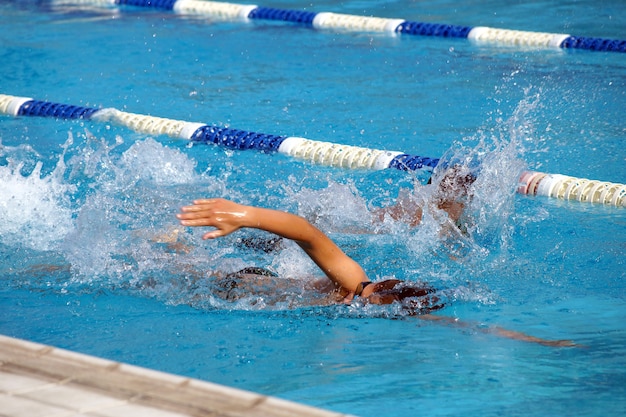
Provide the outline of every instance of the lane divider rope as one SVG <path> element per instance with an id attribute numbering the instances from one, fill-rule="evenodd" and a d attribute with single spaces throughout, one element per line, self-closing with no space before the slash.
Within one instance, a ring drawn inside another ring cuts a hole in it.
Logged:
<path id="1" fill-rule="evenodd" d="M 535 195 L 568 200 L 573 200 L 581 202 L 596 203 L 623 207 L 626 206 L 626 185 L 608 182 L 578 178 L 557 174 L 549 174 L 532 171 L 524 171 L 520 177 L 520 184 L 517 193 L 529 195 Z"/>
<path id="2" fill-rule="evenodd" d="M 12 116 L 29 116 L 52 117 L 60 119 L 86 119 L 104 123 L 110 123 L 122 126 L 139 133 L 150 135 L 164 135 L 200 143 L 209 143 L 233 149 L 244 150 L 250 149 L 270 153 L 277 152 L 298 159 L 329 166 L 356 169 L 379 169 L 393 168 L 401 170 L 431 170 L 437 166 L 439 159 L 406 154 L 401 152 L 372 149 L 302 138 L 266 134 L 201 123 L 183 121 L 126 112 L 113 108 L 92 108 L 42 101 L 28 98 L 0 94 L 0 113 Z"/>
<path id="3" fill-rule="evenodd" d="M 52 0 L 57 4 L 108 6 L 122 5 L 170 10 L 178 14 L 208 16 L 216 19 L 236 21 L 265 20 L 281 21 L 295 23 L 322 30 L 369 32 L 455 38 L 465 38 L 479 44 L 494 44 L 523 47 L 581 49 L 599 51 L 626 52 L 626 40 L 622 40 L 575 36 L 569 34 L 549 33 L 494 28 L 477 26 L 478 27 L 407 21 L 403 19 L 382 18 L 325 12 L 316 12 L 281 9 L 221 2 L 194 0 Z"/>
<path id="4" fill-rule="evenodd" d="M 150 135 L 163 135 L 205 144 L 209 143 L 233 149 L 244 150 L 255 150 L 267 153 L 280 153 L 297 159 L 327 166 L 342 168 L 380 170 L 390 168 L 402 170 L 431 170 L 438 166 L 440 159 L 407 154 L 402 152 L 372 149 L 309 139 L 252 132 L 202 123 L 190 122 L 125 112 L 112 108 L 95 108 L 48 102 L 29 98 L 0 94 L 0 114 L 12 116 L 29 116 L 50 117 L 60 119 L 77 119 L 92 120 L 96 122 L 117 124 L 139 133 Z M 626 185 L 584 179 L 555 174 L 526 171 L 521 174 L 518 193 L 528 195 L 535 195 L 584 202 L 597 203 L 622 207 L 626 205 Z"/>

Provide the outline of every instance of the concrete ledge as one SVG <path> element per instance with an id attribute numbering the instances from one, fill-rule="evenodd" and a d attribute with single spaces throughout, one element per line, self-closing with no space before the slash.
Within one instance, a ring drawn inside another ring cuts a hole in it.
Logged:
<path id="1" fill-rule="evenodd" d="M 87 416 L 92 417 L 140 417 L 144 416 L 157 417 L 204 416 L 219 417 L 347 417 L 345 415 L 233 388 L 94 357 L 48 346 L 0 335 L 0 415 L 14 417 L 28 416 L 65 417 Z"/>

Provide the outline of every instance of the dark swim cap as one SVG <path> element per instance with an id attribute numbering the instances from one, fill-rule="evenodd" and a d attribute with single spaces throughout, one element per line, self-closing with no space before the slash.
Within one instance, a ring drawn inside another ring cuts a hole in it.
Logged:
<path id="1" fill-rule="evenodd" d="M 409 282 L 392 279 L 376 283 L 377 287 L 375 291 L 372 295 L 378 296 L 382 304 L 390 304 L 394 302 L 399 302 L 411 315 L 424 314 L 446 307 L 443 301 L 437 294 L 437 290 L 426 284 Z"/>
<path id="2" fill-rule="evenodd" d="M 258 267 L 246 267 L 236 272 L 228 274 L 226 277 L 233 278 L 237 278 L 248 274 L 265 276 L 272 277 L 277 277 L 277 274 L 267 269 Z"/>

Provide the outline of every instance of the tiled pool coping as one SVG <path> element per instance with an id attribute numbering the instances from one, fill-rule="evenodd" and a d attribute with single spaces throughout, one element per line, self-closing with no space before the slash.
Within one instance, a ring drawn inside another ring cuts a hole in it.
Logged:
<path id="1" fill-rule="evenodd" d="M 0 415 L 14 417 L 77 417 L 81 416 L 98 417 L 148 416 L 153 417 L 206 416 L 223 417 L 239 416 L 244 417 L 340 417 L 345 415 L 271 397 L 215 384 L 94 357 L 66 350 L 0 335 Z"/>

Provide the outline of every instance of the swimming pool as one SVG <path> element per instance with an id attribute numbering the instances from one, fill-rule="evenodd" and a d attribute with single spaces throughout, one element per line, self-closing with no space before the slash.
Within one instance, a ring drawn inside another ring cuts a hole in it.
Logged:
<path id="1" fill-rule="evenodd" d="M 623 54 L 476 45 L 466 40 L 319 31 L 280 22 L 220 22 L 131 7 L 82 9 L 36 1 L 1 1 L 1 93 L 94 107 L 113 107 L 135 113 L 230 126 L 240 129 L 439 157 L 452 148 L 482 157 L 483 177 L 472 212 L 478 226 L 453 249 L 442 243 L 434 220 L 415 230 L 391 222 L 368 234 L 367 209 L 387 204 L 428 175 L 424 172 L 346 170 L 310 164 L 280 155 L 196 145 L 162 136 L 150 137 L 111 124 L 24 117 L 0 119 L 0 223 L 2 270 L 0 333 L 216 382 L 357 415 L 619 415 L 626 403 L 624 261 L 626 220 L 623 208 L 516 195 L 517 172 L 527 169 L 625 183 L 626 62 Z M 271 267 L 287 277 L 316 273 L 314 266 L 292 245 L 270 255 L 242 247 L 240 238 L 260 235 L 246 232 L 214 242 L 200 242 L 200 230 L 181 232 L 189 252 L 172 250 L 163 235 L 172 236 L 178 206 L 205 194 L 294 211 L 313 219 L 375 278 L 423 279 L 449 291 L 449 306 L 439 314 L 478 324 L 479 328 L 458 329 L 407 319 L 391 320 L 393 310 L 350 307 L 305 307 L 270 306 L 255 298 L 233 305 L 214 299 L 192 271 L 233 270 L 252 264 Z M 271 1 L 266 6 L 625 39 L 626 6 L 584 2 L 525 2 L 511 6 L 493 2 L 330 2 L 311 3 Z M 493 324 L 551 339 L 571 338 L 586 348 L 556 349 L 504 339 L 478 330 Z"/>

